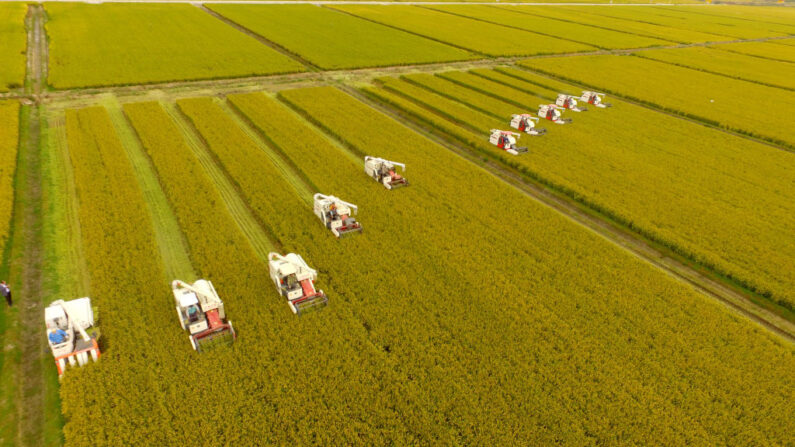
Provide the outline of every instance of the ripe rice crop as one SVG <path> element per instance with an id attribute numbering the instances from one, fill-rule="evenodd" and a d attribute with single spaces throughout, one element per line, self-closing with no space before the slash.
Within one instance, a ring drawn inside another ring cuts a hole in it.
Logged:
<path id="1" fill-rule="evenodd" d="M 213 4 L 210 8 L 322 68 L 329 69 L 367 67 L 452 61 L 470 59 L 474 57 L 472 53 L 337 11 L 312 5 L 235 5 Z"/>
<path id="2" fill-rule="evenodd" d="M 617 103 L 612 109 L 576 113 L 573 125 L 557 126 L 540 122 L 550 131 L 542 138 L 524 137 L 519 145 L 529 145 L 531 154 L 515 158 L 492 148 L 503 160 L 538 179 L 583 200 L 641 231 L 732 277 L 792 308 L 795 304 L 791 291 L 795 285 L 795 270 L 783 266 L 795 265 L 795 247 L 780 234 L 794 232 L 785 216 L 795 213 L 787 184 L 795 180 L 790 168 L 788 153 L 623 103 Z M 461 72 L 448 72 L 440 75 L 486 94 L 491 93 L 495 111 L 512 104 L 516 113 L 533 111 L 536 104 L 544 99 L 526 92 L 539 90 L 539 86 L 491 71 L 475 70 L 480 76 Z M 394 81 L 384 81 L 386 87 L 423 103 L 427 109 L 442 110 L 439 116 L 464 124 L 469 129 L 480 124 L 482 136 L 495 124 L 472 119 L 473 110 L 465 115 L 419 88 L 410 89 Z M 457 95 L 456 90 L 444 88 L 448 96 L 467 104 L 469 96 Z M 545 81 L 525 72 L 522 76 L 540 83 Z M 518 88 L 487 80 L 484 76 L 500 80 Z M 506 115 L 501 126 L 507 128 L 510 115 Z M 653 184 L 666 184 L 666 189 L 654 188 Z M 616 122 L 627 123 L 626 127 L 617 128 Z M 747 242 L 738 245 L 739 236 Z M 636 129 L 646 129 L 640 136 Z M 760 207 L 769 211 L 759 214 Z M 769 191 L 789 192 L 773 194 Z"/>
<path id="3" fill-rule="evenodd" d="M 715 432 L 727 433 L 724 422 L 733 425 L 731 418 L 725 419 L 694 402 L 701 398 L 686 392 L 685 403 L 663 391 L 677 389 L 681 370 L 670 363 L 671 359 L 678 364 L 685 359 L 660 353 L 670 348 L 636 339 L 649 337 L 647 329 L 655 331 L 663 327 L 672 332 L 663 339 L 677 338 L 683 329 L 689 341 L 680 346 L 702 345 L 691 330 L 704 322 L 673 323 L 670 312 L 683 316 L 697 307 L 707 321 L 726 318 L 721 309 L 699 300 L 699 304 L 690 303 L 681 293 L 689 294 L 651 271 L 642 274 L 648 267 L 615 252 L 612 247 L 579 231 L 573 231 L 565 221 L 521 197 L 517 192 L 500 184 L 472 165 L 468 166 L 454 155 L 413 134 L 401 125 L 356 102 L 342 93 L 329 88 L 282 91 L 285 97 L 324 127 L 360 151 L 376 148 L 389 158 L 405 161 L 412 167 L 414 183 L 418 184 L 439 203 L 448 203 L 460 210 L 478 208 L 477 217 L 465 214 L 472 223 L 471 240 L 450 237 L 460 248 L 456 250 L 440 239 L 437 246 L 451 251 L 450 258 L 458 270 L 477 277 L 486 268 L 499 289 L 484 289 L 481 293 L 502 310 L 502 315 L 507 317 L 515 312 L 523 323 L 509 331 L 519 340 L 532 340 L 540 334 L 535 318 L 562 318 L 565 329 L 556 323 L 551 326 L 563 329 L 554 336 L 544 338 L 566 343 L 570 334 L 575 332 L 582 336 L 589 334 L 583 342 L 590 353 L 579 353 L 579 348 L 567 347 L 568 361 L 587 358 L 598 359 L 597 366 L 584 366 L 591 372 L 575 375 L 577 381 L 599 376 L 613 383 L 607 387 L 615 391 L 630 386 L 643 403 L 648 398 L 655 402 L 654 406 L 666 414 L 673 398 L 683 405 L 676 404 L 676 417 L 693 421 L 705 430 L 683 432 L 654 418 L 642 418 L 643 433 L 624 431 L 608 435 L 604 433 L 594 435 L 599 438 L 603 435 L 615 442 L 644 439 L 650 431 L 661 434 L 669 444 L 684 439 L 700 439 L 707 444 Z M 584 441 L 579 430 L 585 426 L 600 431 L 599 425 L 587 423 L 592 418 L 623 419 L 619 414 L 633 414 L 632 405 L 620 398 L 610 400 L 622 408 L 609 410 L 601 406 L 603 385 L 588 381 L 588 384 L 558 383 L 549 390 L 556 390 L 544 402 L 569 402 L 565 411 L 554 418 L 555 426 L 566 426 L 570 442 Z M 525 409 L 522 423 L 512 435 L 525 435 L 527 423 L 533 424 L 537 417 L 551 415 L 546 412 L 536 412 L 534 404 L 518 396 L 533 396 L 533 389 L 513 394 L 514 403 Z M 688 388 L 726 391 L 724 386 L 732 381 L 716 381 L 712 372 L 702 376 L 700 368 L 698 375 L 685 379 Z M 768 413 L 773 419 L 760 423 L 766 428 L 750 436 L 768 437 L 767 428 L 775 429 L 776 423 L 786 417 L 786 397 Z M 656 397 L 647 396 L 648 389 L 634 387 L 625 382 L 629 371 L 643 375 L 642 383 L 655 383 Z M 733 357 L 717 354 L 709 369 L 722 376 L 726 371 L 724 360 Z M 723 396 L 735 402 L 746 401 L 746 388 L 739 387 Z M 630 367 L 632 355 L 628 354 L 643 345 L 643 367 Z M 511 258 L 510 272 L 523 272 L 518 276 L 497 268 L 487 268 Z M 508 288 L 513 286 L 530 291 L 519 295 L 522 300 L 511 300 Z M 478 240 L 481 236 L 492 238 L 487 251 L 475 249 L 469 243 L 481 246 Z M 624 318 L 634 321 L 628 333 L 616 319 Z M 580 299 L 587 301 L 588 315 L 575 309 Z M 589 389 L 588 405 L 583 394 L 568 394 L 581 387 Z M 467 195 L 463 195 L 456 185 L 460 185 L 461 179 L 467 179 Z M 574 275 L 565 273 L 570 269 L 587 270 L 589 275 Z M 614 366 L 621 369 L 620 378 L 608 379 Z M 540 364 L 536 361 L 525 360 L 530 363 L 514 362 L 516 368 Z M 546 384 L 551 377 L 542 372 L 543 378 L 528 379 L 524 382 L 541 381 Z M 488 317 L 495 327 L 502 327 L 502 317 Z M 778 395 L 779 385 L 770 382 L 771 397 Z M 620 278 L 599 269 L 599 265 L 620 273 Z M 360 133 L 361 128 L 379 128 L 379 133 Z M 553 271 L 557 272 L 558 280 L 540 278 Z M 533 344 L 532 352 L 545 350 L 544 344 Z M 754 396 L 751 400 L 767 406 L 765 398 Z M 716 334 L 704 327 L 703 337 L 711 338 Z M 652 290 L 660 285 L 660 280 L 666 283 L 665 292 Z M 763 362 L 759 367 L 760 374 L 769 367 L 771 363 Z M 694 384 L 705 379 L 713 384 L 703 387 Z M 512 382 L 503 382 L 502 390 L 519 384 Z M 520 348 L 509 354 L 494 354 L 497 358 L 503 355 L 516 356 Z M 603 294 L 601 287 L 609 285 L 611 292 Z M 633 291 L 625 294 L 620 290 L 628 286 Z M 542 284 L 555 288 L 542 292 Z M 568 376 L 568 372 L 554 375 L 562 379 Z M 779 360 L 792 357 L 788 350 Z M 620 367 L 614 363 L 617 359 L 614 355 L 621 356 Z M 444 166 L 445 175 L 440 175 L 438 166 Z M 488 185 L 493 186 L 495 195 L 488 193 Z M 491 230 L 480 230 L 479 221 Z M 507 222 L 518 222 L 517 226 L 503 225 Z M 737 365 L 747 366 L 747 357 Z M 776 438 L 788 436 L 779 430 Z M 600 329 L 588 325 L 597 321 Z M 629 286 L 628 282 L 641 281 L 635 286 Z M 722 349 L 734 345 L 721 343 Z M 512 279 L 503 281 L 503 275 L 508 275 Z M 674 370 L 678 378 L 670 377 Z M 661 417 L 668 422 L 674 419 Z M 491 438 L 498 443 L 501 438 Z M 500 349 L 498 342 L 493 349 Z M 553 313 L 542 316 L 548 310 Z M 571 256 L 578 258 L 572 263 Z M 733 398 L 727 395 L 737 393 Z M 583 294 L 583 286 L 588 292 Z M 659 311 L 651 310 L 659 306 Z"/>
<path id="4" fill-rule="evenodd" d="M 21 3 L 10 2 L 12 3 L 0 3 L 0 92 L 4 92 L 12 88 L 18 88 L 24 84 L 26 60 L 25 56 L 26 44 L 26 34 L 24 21 L 27 11 L 27 4 Z"/>
<path id="5" fill-rule="evenodd" d="M 455 5 L 443 6 L 431 6 L 430 8 L 506 26 L 519 28 L 531 32 L 596 46 L 600 48 L 614 49 L 619 48 L 638 48 L 672 44 L 671 41 L 657 39 L 621 32 L 621 30 L 611 30 L 538 16 L 531 13 L 532 8 L 507 9 L 499 8 L 489 5 Z"/>
<path id="6" fill-rule="evenodd" d="M 142 4 L 115 4 L 47 3 L 46 8 L 49 18 L 46 27 L 49 38 L 49 83 L 56 88 L 69 88 L 249 76 L 304 71 L 302 65 L 266 46 L 190 5 Z"/>
<path id="7" fill-rule="evenodd" d="M 394 5 L 387 7 L 375 5 L 336 5 L 331 8 L 347 12 L 363 18 L 418 34 L 426 37 L 490 56 L 511 56 L 564 53 L 594 50 L 593 46 L 571 42 L 555 38 L 443 13 L 422 7 Z"/>
<path id="8" fill-rule="evenodd" d="M 619 8 L 591 8 L 590 12 L 598 15 L 655 24 L 671 28 L 673 34 L 681 31 L 705 32 L 725 37 L 721 40 L 746 39 L 781 36 L 795 32 L 795 26 L 780 25 L 776 24 L 700 14 L 697 9 L 656 7 L 651 8 L 630 6 Z"/>
<path id="9" fill-rule="evenodd" d="M 14 191 L 14 182 L 16 170 L 18 143 L 19 136 L 18 131 L 18 125 L 20 109 L 18 102 L 14 101 L 0 101 L 0 251 L 5 247 L 9 234 L 10 221 L 13 213 Z"/>
<path id="10" fill-rule="evenodd" d="M 765 59 L 722 50 L 722 46 L 716 46 L 711 48 L 701 48 L 697 47 L 668 50 L 645 51 L 636 53 L 638 56 L 717 74 L 721 74 L 735 78 L 788 89 L 795 90 L 795 64 Z"/>
<path id="11" fill-rule="evenodd" d="M 500 6 L 503 8 L 554 19 L 567 21 L 635 34 L 641 36 L 684 43 L 689 43 L 719 41 L 724 41 L 727 37 L 700 31 L 682 30 L 675 30 L 668 27 L 655 24 L 644 21 L 638 21 L 604 16 L 598 13 L 601 8 L 573 6 L 541 6 L 529 8 L 522 6 Z"/>
<path id="12" fill-rule="evenodd" d="M 795 42 L 795 40 L 790 39 L 788 40 L 779 40 L 764 42 L 744 42 L 720 45 L 715 47 L 722 50 L 754 56 L 761 58 L 779 61 L 795 63 L 795 45 L 785 43 L 791 41 Z"/>
<path id="13" fill-rule="evenodd" d="M 604 91 L 621 95 L 740 132 L 795 147 L 795 138 L 790 131 L 790 118 L 787 112 L 795 103 L 779 89 L 724 77 L 633 56 L 612 56 L 586 56 L 575 58 L 548 58 L 522 61 L 521 65 Z"/>

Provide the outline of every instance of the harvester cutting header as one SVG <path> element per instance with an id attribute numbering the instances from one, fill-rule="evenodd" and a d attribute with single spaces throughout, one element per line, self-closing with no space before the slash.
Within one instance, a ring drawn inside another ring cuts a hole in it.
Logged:
<path id="1" fill-rule="evenodd" d="M 405 164 L 392 161 L 381 158 L 369 156 L 365 156 L 364 161 L 364 167 L 365 173 L 376 181 L 384 185 L 386 189 L 391 190 L 400 187 L 409 185 L 407 180 L 396 172 L 396 166 L 401 168 L 405 173 Z"/>

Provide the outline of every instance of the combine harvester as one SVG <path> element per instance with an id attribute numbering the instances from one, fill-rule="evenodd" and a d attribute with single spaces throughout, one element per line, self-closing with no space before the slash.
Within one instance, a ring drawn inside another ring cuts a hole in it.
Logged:
<path id="1" fill-rule="evenodd" d="M 563 94 L 558 94 L 555 104 L 560 107 L 577 112 L 587 111 L 587 107 L 579 107 L 578 105 L 577 98 L 575 96 Z"/>
<path id="2" fill-rule="evenodd" d="M 333 196 L 318 193 L 314 195 L 314 212 L 325 226 L 338 238 L 362 232 L 362 226 L 351 215 L 358 212 L 358 207 Z"/>
<path id="3" fill-rule="evenodd" d="M 511 154 L 516 155 L 528 152 L 528 147 L 516 147 L 516 141 L 521 135 L 518 133 L 510 131 L 504 131 L 497 129 L 492 129 L 489 141 L 490 143 Z"/>
<path id="4" fill-rule="evenodd" d="M 405 164 L 395 162 L 380 158 L 369 156 L 365 156 L 364 161 L 364 167 L 365 173 L 376 181 L 384 185 L 386 189 L 390 190 L 404 186 L 408 186 L 408 181 L 403 177 L 397 173 L 395 167 L 399 165 L 405 173 Z"/>
<path id="5" fill-rule="evenodd" d="M 293 313 L 300 315 L 311 309 L 318 309 L 327 305 L 328 299 L 322 290 L 317 291 L 314 285 L 314 281 L 317 277 L 317 273 L 314 269 L 310 268 L 300 255 L 293 253 L 283 256 L 272 251 L 268 256 L 270 276 L 280 294 L 286 298 Z"/>
<path id="6" fill-rule="evenodd" d="M 602 93 L 590 91 L 583 91 L 582 95 L 580 99 L 585 102 L 599 108 L 603 108 L 612 107 L 612 104 L 608 103 L 603 103 L 605 93 Z"/>
<path id="7" fill-rule="evenodd" d="M 534 123 L 540 119 L 530 114 L 514 114 L 510 123 L 511 127 L 531 135 L 542 135 L 546 133 L 546 129 L 542 128 L 535 128 L 536 123 Z"/>
<path id="8" fill-rule="evenodd" d="M 71 366 L 83 366 L 88 363 L 89 358 L 96 362 L 100 356 L 100 350 L 98 345 L 99 329 L 95 326 L 94 311 L 89 297 L 85 297 L 68 301 L 58 300 L 51 303 L 44 311 L 45 322 L 48 342 L 58 370 L 59 378 L 64 374 L 67 364 Z"/>
<path id="9" fill-rule="evenodd" d="M 569 117 L 565 119 L 561 117 L 562 113 L 561 108 L 554 104 L 549 104 L 545 105 L 539 105 L 538 115 L 539 117 L 553 122 L 557 124 L 566 124 L 572 121 Z"/>
<path id="10" fill-rule="evenodd" d="M 237 337 L 231 322 L 226 319 L 223 302 L 219 297 L 211 282 L 202 278 L 190 285 L 180 280 L 173 280 L 172 289 L 176 303 L 176 309 L 182 328 L 188 330 L 192 348 L 198 352 L 206 351 L 221 345 L 227 346 L 232 344 Z"/>

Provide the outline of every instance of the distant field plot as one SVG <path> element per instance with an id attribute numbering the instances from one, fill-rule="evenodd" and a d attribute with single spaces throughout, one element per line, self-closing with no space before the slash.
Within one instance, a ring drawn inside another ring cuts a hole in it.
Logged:
<path id="1" fill-rule="evenodd" d="M 604 16 L 597 13 L 602 7 L 570 6 L 540 6 L 536 7 L 516 6 L 501 6 L 501 8 L 519 11 L 540 16 L 600 27 L 605 29 L 624 32 L 654 38 L 682 43 L 692 43 L 718 41 L 723 41 L 727 40 L 726 36 L 717 35 L 701 31 L 676 30 L 669 27 L 651 23 Z"/>
<path id="2" fill-rule="evenodd" d="M 445 6 L 430 6 L 434 9 L 506 26 L 515 27 L 528 31 L 559 37 L 564 39 L 610 49 L 619 48 L 638 48 L 674 44 L 672 42 L 589 26 L 544 17 L 530 14 L 530 8 L 509 10 L 485 5 L 457 5 Z"/>
<path id="3" fill-rule="evenodd" d="M 469 59 L 476 56 L 466 51 L 336 11 L 311 5 L 228 5 L 212 4 L 210 8 L 241 25 L 272 41 L 316 65 L 328 69 L 426 63 Z"/>
<path id="4" fill-rule="evenodd" d="M 298 63 L 190 5 L 118 4 L 80 4 L 46 3 L 49 19 L 46 25 L 49 38 L 49 84 L 56 88 L 68 88 L 230 77 L 302 71 L 303 67 Z"/>
<path id="5" fill-rule="evenodd" d="M 688 67 L 726 75 L 732 77 L 786 88 L 795 89 L 795 64 L 770 60 L 765 60 L 760 58 L 721 50 L 721 46 L 710 47 L 698 47 L 637 52 L 639 56 Z"/>
<path id="6" fill-rule="evenodd" d="M 714 47 L 722 50 L 740 53 L 774 60 L 795 63 L 795 45 L 784 44 L 790 39 L 785 40 L 780 40 L 765 42 L 746 42 L 720 45 Z"/>
<path id="7" fill-rule="evenodd" d="M 508 155 L 485 143 L 488 129 L 505 127 L 511 113 L 534 111 L 538 104 L 550 101 L 558 91 L 576 92 L 576 90 L 515 69 L 500 71 L 478 69 L 471 72 L 448 72 L 435 76 L 422 74 L 406 76 L 408 82 L 390 78 L 381 79 L 385 87 L 438 114 L 435 124 L 445 118 L 458 123 L 463 129 L 451 132 L 464 142 L 498 156 L 505 162 L 631 224 L 636 229 L 732 276 L 795 307 L 795 269 L 783 266 L 795 265 L 795 241 L 781 235 L 795 233 L 795 227 L 786 216 L 795 213 L 795 192 L 786 186 L 795 182 L 795 165 L 791 154 L 622 102 L 616 102 L 612 108 L 578 113 L 566 112 L 574 121 L 571 125 L 561 126 L 539 123 L 549 131 L 543 138 L 523 137 L 519 144 L 529 146 L 530 154 L 518 157 Z M 544 84 L 552 84 L 557 90 L 545 89 Z M 477 134 L 469 136 L 460 133 L 467 130 Z"/>
<path id="8" fill-rule="evenodd" d="M 791 95 L 782 95 L 781 89 L 707 73 L 634 56 L 608 56 L 585 56 L 574 58 L 554 58 L 532 59 L 521 62 L 522 65 L 606 91 L 645 101 L 666 109 L 712 122 L 738 131 L 795 146 L 795 138 L 791 131 L 791 111 L 795 103 Z"/>
<path id="9" fill-rule="evenodd" d="M 12 2 L 8 3 L 0 3 L 0 92 L 8 91 L 9 89 L 21 87 L 24 83 L 26 63 L 26 33 L 24 20 L 27 12 L 27 4 Z"/>
<path id="10" fill-rule="evenodd" d="M 726 5 L 722 4 L 715 7 L 688 9 L 685 10 L 718 17 L 731 17 L 748 20 L 769 22 L 775 24 L 793 26 L 795 19 L 795 9 L 788 7 L 782 7 L 777 5 L 761 6 L 756 6 L 753 8 L 748 8 L 742 5 Z"/>
<path id="11" fill-rule="evenodd" d="M 333 8 L 381 23 L 389 25 L 453 45 L 491 56 L 512 56 L 577 52 L 597 49 L 592 46 L 572 42 L 462 17 L 431 10 L 422 7 L 398 5 L 388 7 L 377 5 L 335 5 Z"/>
<path id="12" fill-rule="evenodd" d="M 686 31 L 705 32 L 723 36 L 725 40 L 731 40 L 731 38 L 748 39 L 788 35 L 793 32 L 791 26 L 744 20 L 725 17 L 716 17 L 695 13 L 691 9 L 670 7 L 640 7 L 631 6 L 618 8 L 590 8 L 594 14 L 610 17 L 619 18 L 670 27 L 675 34 L 681 30 Z"/>

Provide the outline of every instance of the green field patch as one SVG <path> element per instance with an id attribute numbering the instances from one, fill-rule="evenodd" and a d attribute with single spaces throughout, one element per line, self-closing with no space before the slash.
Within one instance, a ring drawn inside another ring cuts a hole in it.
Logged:
<path id="1" fill-rule="evenodd" d="M 450 6 L 434 6 L 430 8 L 501 25 L 518 28 L 527 31 L 609 49 L 650 47 L 671 44 L 671 41 L 650 38 L 611 30 L 543 17 L 529 13 L 533 8 L 515 9 L 505 9 L 492 6 L 478 5 L 452 5 Z"/>
<path id="2" fill-rule="evenodd" d="M 0 92 L 22 87 L 24 83 L 26 64 L 26 50 L 27 42 L 25 26 L 25 17 L 27 13 L 27 4 L 12 2 L 8 3 L 0 3 Z"/>
<path id="3" fill-rule="evenodd" d="M 338 5 L 333 8 L 380 23 L 398 28 L 442 42 L 490 56 L 513 56 L 564 53 L 586 51 L 596 49 L 592 46 L 568 41 L 462 17 L 451 15 L 421 7 L 397 5 L 387 7 L 375 5 Z"/>
<path id="4" fill-rule="evenodd" d="M 302 65 L 190 5 L 142 4 L 114 4 L 46 3 L 48 18 L 46 25 L 49 41 L 49 84 L 57 89 L 250 76 L 304 71 Z"/>
<path id="5" fill-rule="evenodd" d="M 352 68 L 426 63 L 465 60 L 476 57 L 469 52 L 382 25 L 368 21 L 337 11 L 312 5 L 232 5 L 214 4 L 208 6 L 213 10 L 322 68 L 329 69 Z"/>

